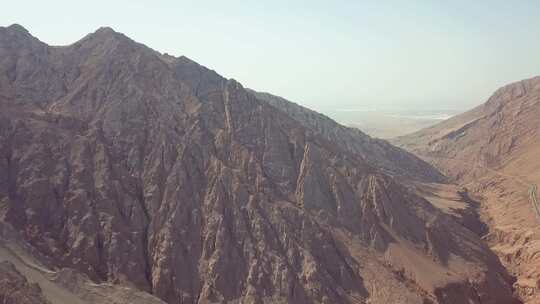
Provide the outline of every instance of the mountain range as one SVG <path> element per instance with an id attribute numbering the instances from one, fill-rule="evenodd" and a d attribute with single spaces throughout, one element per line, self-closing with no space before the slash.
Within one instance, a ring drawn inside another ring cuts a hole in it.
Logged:
<path id="1" fill-rule="evenodd" d="M 339 125 L 327 117 L 276 96 L 247 89 L 234 79 L 227 79 L 189 59 L 159 53 L 109 28 L 101 28 L 69 46 L 48 46 L 19 25 L 0 28 L 0 246 L 0 299 L 15 303 L 520 303 L 513 290 L 513 278 L 491 245 L 457 217 L 441 210 L 415 189 L 415 185 L 440 184 L 451 178 L 461 178 L 465 173 L 455 175 L 442 164 L 430 165 L 432 159 L 417 151 L 424 160 L 407 151 L 353 129 Z"/>

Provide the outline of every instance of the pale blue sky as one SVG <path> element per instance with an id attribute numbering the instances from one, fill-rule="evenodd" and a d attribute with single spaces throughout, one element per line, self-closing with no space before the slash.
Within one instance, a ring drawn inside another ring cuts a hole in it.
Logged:
<path id="1" fill-rule="evenodd" d="M 229 78 L 234 78 L 250 88 L 274 93 L 316 109 L 388 104 L 404 107 L 428 104 L 433 105 L 465 107 L 481 103 L 498 87 L 507 83 L 540 74 L 540 1 L 278 1 L 159 1 L 100 1 L 50 1 L 9 1 L 1 5 L 0 20 L 3 26 L 18 22 L 44 42 L 56 45 L 70 44 L 101 26 L 109 26 L 159 51 L 177 55 L 185 55 Z"/>

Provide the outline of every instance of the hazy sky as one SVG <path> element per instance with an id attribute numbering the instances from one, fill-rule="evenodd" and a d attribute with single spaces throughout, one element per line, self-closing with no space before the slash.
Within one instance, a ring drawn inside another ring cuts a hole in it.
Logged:
<path id="1" fill-rule="evenodd" d="M 400 106 L 430 104 L 465 107 L 482 103 L 495 89 L 504 84 L 540 74 L 540 1 L 345 1 L 179 1 L 115 1 L 56 1 L 6 1 L 0 11 L 2 25 L 19 23 L 44 42 L 56 45 L 70 44 L 101 26 L 109 26 L 159 51 L 175 55 L 185 55 L 229 78 L 235 78 L 246 86 L 257 90 L 268 91 L 317 109 L 394 103 Z"/>

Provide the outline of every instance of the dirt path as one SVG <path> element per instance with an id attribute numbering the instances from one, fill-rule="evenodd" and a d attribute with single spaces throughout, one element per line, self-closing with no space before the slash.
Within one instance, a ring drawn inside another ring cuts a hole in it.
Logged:
<path id="1" fill-rule="evenodd" d="M 540 208 L 538 204 L 537 197 L 537 185 L 533 184 L 534 185 L 530 185 L 529 190 L 529 198 L 536 212 L 537 217 L 540 221 Z"/>

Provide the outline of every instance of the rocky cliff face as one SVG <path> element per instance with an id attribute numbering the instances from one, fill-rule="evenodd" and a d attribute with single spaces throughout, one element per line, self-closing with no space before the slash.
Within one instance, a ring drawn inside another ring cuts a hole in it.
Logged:
<path id="1" fill-rule="evenodd" d="M 267 93 L 263 93 L 252 91 L 257 98 L 266 102 L 278 109 L 286 113 L 291 117 L 298 121 L 305 127 L 319 134 L 328 140 L 337 144 L 343 149 L 359 155 L 369 163 L 384 170 L 388 174 L 399 177 L 427 182 L 442 182 L 446 179 L 438 170 L 413 154 L 390 144 L 385 140 L 370 137 L 358 129 L 344 126 L 337 123 L 324 115 L 277 96 Z"/>
<path id="2" fill-rule="evenodd" d="M 444 181 L 445 177 L 433 167 L 416 156 L 390 144 L 384 140 L 372 138 L 356 128 L 342 126 L 324 115 L 277 96 L 267 93 L 261 93 L 247 88 L 248 93 L 253 94 L 258 100 L 263 101 L 280 110 L 298 122 L 305 128 L 338 145 L 342 149 L 360 156 L 370 164 L 392 175 L 428 182 L 439 182 Z M 204 98 L 207 93 L 219 88 L 226 80 L 217 73 L 182 56 L 180 59 L 170 58 L 175 67 L 175 76 L 179 79 L 188 83 L 194 88 L 196 96 Z"/>
<path id="3" fill-rule="evenodd" d="M 19 25 L 0 29 L 0 202 L 4 219 L 15 227 L 38 251 L 54 260 L 57 267 L 75 268 L 96 281 L 130 284 L 155 295 L 169 303 L 327 303 L 398 303 L 508 303 L 513 300 L 503 267 L 477 236 L 410 192 L 358 151 L 332 142 L 328 135 L 260 100 L 234 80 L 227 80 L 212 72 L 201 73 L 200 66 L 184 57 L 176 58 L 160 54 L 106 27 L 67 47 L 50 47 L 33 37 Z M 387 144 L 377 144 L 378 149 L 386 153 Z"/>

